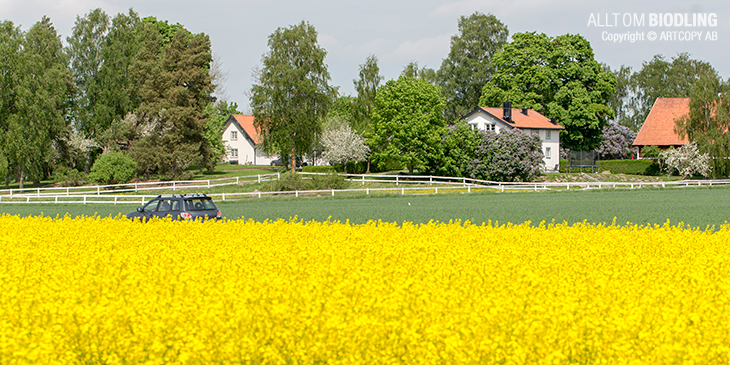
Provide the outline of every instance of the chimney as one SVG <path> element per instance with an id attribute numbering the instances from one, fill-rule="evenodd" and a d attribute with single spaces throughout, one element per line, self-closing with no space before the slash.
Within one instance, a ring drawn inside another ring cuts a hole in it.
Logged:
<path id="1" fill-rule="evenodd" d="M 522 108 L 522 112 L 524 115 L 528 115 L 528 108 Z"/>
<path id="2" fill-rule="evenodd" d="M 508 122 L 511 122 L 511 102 L 507 101 L 503 103 L 503 119 Z"/>
<path id="3" fill-rule="evenodd" d="M 556 117 L 552 117 L 550 120 L 551 123 L 557 125 L 557 121 Z"/>

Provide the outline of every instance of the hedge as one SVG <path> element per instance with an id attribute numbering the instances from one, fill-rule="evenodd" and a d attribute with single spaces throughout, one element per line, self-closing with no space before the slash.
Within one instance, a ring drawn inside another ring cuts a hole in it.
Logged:
<path id="1" fill-rule="evenodd" d="M 621 160 L 609 160 L 599 161 L 599 172 L 608 171 L 614 174 L 620 174 L 643 175 L 655 176 L 660 174 L 660 170 L 657 162 L 649 159 L 625 159 Z M 567 160 L 560 160 L 560 172 L 564 173 L 568 172 L 567 164 Z M 570 168 L 571 172 L 591 172 L 591 167 L 585 168 Z"/>

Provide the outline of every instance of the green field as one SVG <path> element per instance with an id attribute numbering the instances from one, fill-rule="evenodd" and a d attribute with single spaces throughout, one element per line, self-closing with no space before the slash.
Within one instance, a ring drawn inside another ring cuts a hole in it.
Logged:
<path id="1" fill-rule="evenodd" d="M 345 197 L 269 198 L 217 203 L 224 216 L 230 219 L 244 218 L 259 221 L 282 218 L 287 219 L 296 216 L 300 219 L 322 221 L 328 219 L 361 223 L 373 220 L 400 223 L 404 221 L 423 223 L 430 220 L 446 222 L 457 219 L 479 223 L 491 221 L 521 223 L 529 220 L 536 224 L 542 220 L 573 223 L 585 220 L 592 223 L 611 223 L 616 216 L 616 223 L 623 225 L 628 222 L 640 224 L 663 224 L 668 220 L 673 224 L 683 222 L 693 227 L 705 228 L 709 225 L 719 226 L 730 219 L 730 188 L 685 188 L 680 189 L 593 190 L 589 191 L 456 194 L 389 196 L 349 198 Z M 23 216 L 43 214 L 47 216 L 86 215 L 114 216 L 120 213 L 124 214 L 135 209 L 138 205 L 14 204 L 0 204 L 0 212 Z"/>

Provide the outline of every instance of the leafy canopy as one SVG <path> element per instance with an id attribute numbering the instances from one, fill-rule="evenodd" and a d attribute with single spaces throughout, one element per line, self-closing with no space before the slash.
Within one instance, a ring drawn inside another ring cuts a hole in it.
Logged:
<path id="1" fill-rule="evenodd" d="M 505 46 L 503 50 L 494 56 L 493 63 L 496 68 L 491 81 L 486 84 L 482 91 L 479 106 L 500 106 L 503 101 L 510 100 L 514 107 L 531 108 L 548 117 L 555 117 L 566 129 L 561 135 L 561 144 L 570 149 L 579 150 L 589 150 L 598 146 L 603 127 L 613 115 L 613 111 L 607 104 L 615 90 L 616 80 L 613 74 L 605 71 L 595 59 L 590 43 L 581 36 L 568 34 L 553 38 L 543 34 L 529 32 L 514 34 L 512 43 Z"/>

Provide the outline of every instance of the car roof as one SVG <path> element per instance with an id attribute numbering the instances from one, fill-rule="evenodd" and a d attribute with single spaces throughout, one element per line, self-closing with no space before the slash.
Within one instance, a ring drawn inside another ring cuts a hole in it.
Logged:
<path id="1" fill-rule="evenodd" d="M 193 193 L 189 194 L 163 194 L 159 195 L 154 199 L 158 199 L 183 198 L 204 198 L 211 199 L 206 194 L 202 193 Z"/>

